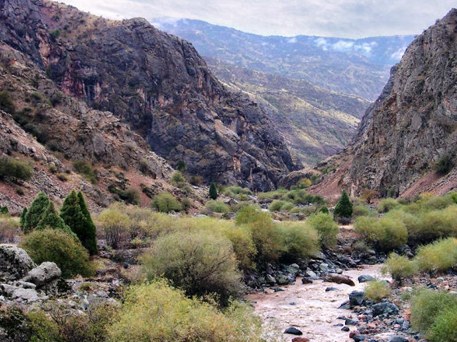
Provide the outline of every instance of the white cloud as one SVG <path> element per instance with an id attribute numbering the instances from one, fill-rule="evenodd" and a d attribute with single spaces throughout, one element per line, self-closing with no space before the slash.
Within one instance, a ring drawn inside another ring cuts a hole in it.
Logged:
<path id="1" fill-rule="evenodd" d="M 393 59 L 400 60 L 405 52 L 406 51 L 406 47 L 403 47 L 401 48 L 392 54 L 391 57 Z"/>
<path id="2" fill-rule="evenodd" d="M 298 41 L 296 37 L 291 37 L 293 38 L 290 38 L 286 41 L 291 44 L 297 43 L 297 41 Z"/>
<path id="3" fill-rule="evenodd" d="M 420 0 L 307 0 L 251 0 L 247 1 L 239 0 L 82 0 L 61 0 L 79 8 L 100 15 L 116 19 L 135 17 L 145 17 L 149 19 L 160 17 L 200 19 L 215 24 L 236 28 L 240 30 L 257 34 L 290 36 L 305 35 L 357 38 L 373 36 L 412 34 L 419 34 L 429 26 L 434 24 L 435 20 L 445 15 L 451 8 L 456 6 L 456 0 L 442 0 L 438 1 Z"/>
<path id="4" fill-rule="evenodd" d="M 347 51 L 351 51 L 354 45 L 354 42 L 350 41 L 345 41 L 341 40 L 336 43 L 332 44 L 331 49 L 337 51 L 345 52 Z"/>

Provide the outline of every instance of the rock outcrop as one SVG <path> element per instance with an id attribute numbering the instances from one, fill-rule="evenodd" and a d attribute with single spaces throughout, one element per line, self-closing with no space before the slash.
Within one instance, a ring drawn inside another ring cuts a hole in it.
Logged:
<path id="1" fill-rule="evenodd" d="M 457 185 L 456 170 L 452 171 L 442 179 L 433 170 L 433 166 L 443 157 L 450 158 L 455 166 L 457 135 L 457 47 L 457 10 L 453 9 L 446 16 L 415 39 L 407 50 L 400 63 L 392 69 L 391 77 L 383 92 L 374 105 L 366 112 L 352 146 L 343 153 L 321 166 L 337 165 L 343 172 L 337 172 L 320 186 L 317 191 L 325 194 L 330 186 L 350 189 L 353 195 L 360 194 L 361 190 L 367 188 L 379 191 L 380 195 L 413 195 L 413 190 L 407 190 L 415 187 L 423 191 L 433 190 L 438 193 L 448 191 Z"/>
<path id="2" fill-rule="evenodd" d="M 92 108 L 87 108 L 87 114 L 94 109 L 111 112 L 123 122 L 127 123 L 143 137 L 151 149 L 174 164 L 184 160 L 189 173 L 202 175 L 205 179 L 226 183 L 241 183 L 256 189 L 270 189 L 276 186 L 281 174 L 296 168 L 282 137 L 278 134 L 271 122 L 257 105 L 244 97 L 228 92 L 207 68 L 206 64 L 190 43 L 157 30 L 144 19 L 135 19 L 120 21 L 111 21 L 80 12 L 73 7 L 44 0 L 1 0 L 0 5 L 0 39 L 10 47 L 25 54 L 53 80 L 62 91 L 85 101 Z M 99 147 L 99 137 L 92 144 Z M 102 116 L 94 122 L 103 121 Z"/>

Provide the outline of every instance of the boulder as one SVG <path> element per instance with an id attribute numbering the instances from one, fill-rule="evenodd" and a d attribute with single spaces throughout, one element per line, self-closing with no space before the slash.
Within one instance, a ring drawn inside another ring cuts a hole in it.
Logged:
<path id="1" fill-rule="evenodd" d="M 398 315 L 399 311 L 398 307 L 396 305 L 389 302 L 382 302 L 384 303 L 380 303 L 373 305 L 372 309 L 373 311 L 373 315 L 374 317 L 382 315 L 387 316 L 387 317 L 393 315 Z"/>
<path id="2" fill-rule="evenodd" d="M 36 266 L 25 250 L 14 246 L 4 245 L 0 245 L 0 273 L 5 279 L 12 280 L 16 280 L 21 278 L 24 276 L 32 269 Z"/>
<path id="3" fill-rule="evenodd" d="M 366 294 L 362 291 L 352 291 L 349 295 L 349 301 L 350 307 L 358 306 L 362 305 L 364 301 L 364 296 Z"/>
<path id="4" fill-rule="evenodd" d="M 286 334 L 299 335 L 303 335 L 303 333 L 298 329 L 294 327 L 290 327 L 288 328 L 283 332 Z"/>
<path id="5" fill-rule="evenodd" d="M 61 271 L 57 265 L 53 262 L 44 262 L 39 266 L 34 268 L 28 272 L 26 276 L 21 281 L 29 282 L 35 284 L 39 288 L 49 284 L 57 280 L 61 277 Z"/>
<path id="6" fill-rule="evenodd" d="M 346 284 L 350 286 L 355 286 L 355 284 L 353 281 L 353 280 L 346 276 L 337 274 L 330 274 L 323 277 L 323 279 L 324 281 L 337 283 L 338 284 Z"/>
<path id="7" fill-rule="evenodd" d="M 375 280 L 375 278 L 373 276 L 369 275 L 360 275 L 358 278 L 359 283 L 362 283 Z"/>
<path id="8" fill-rule="evenodd" d="M 387 341 L 390 342 L 406 342 L 410 341 L 406 338 L 402 336 L 396 335 L 397 336 L 393 336 Z"/>

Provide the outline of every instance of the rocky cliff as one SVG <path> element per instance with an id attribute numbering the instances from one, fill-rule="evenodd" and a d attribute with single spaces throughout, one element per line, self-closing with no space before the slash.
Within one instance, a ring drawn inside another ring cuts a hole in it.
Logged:
<path id="1" fill-rule="evenodd" d="M 444 177 L 432 170 L 436 163 L 445 158 L 455 165 L 457 135 L 457 10 L 453 9 L 449 13 L 412 42 L 401 61 L 392 71 L 391 77 L 383 92 L 374 105 L 366 112 L 352 147 L 336 158 L 325 163 L 325 167 L 336 165 L 344 172 L 338 172 L 321 185 L 318 190 L 325 193 L 333 186 L 350 188 L 355 195 L 365 188 L 378 190 L 383 195 L 409 195 L 419 190 L 423 191 L 432 190 L 438 192 L 448 191 L 457 185 L 455 168 Z"/>
<path id="2" fill-rule="evenodd" d="M 257 105 L 246 98 L 228 92 L 210 72 L 205 63 L 190 43 L 157 30 L 144 19 L 135 19 L 116 22 L 83 13 L 72 7 L 43 0 L 0 0 L 0 38 L 4 43 L 31 58 L 64 93 L 85 101 L 91 109 L 111 112 L 143 137 L 152 150 L 174 164 L 184 161 L 190 173 L 201 175 L 206 179 L 224 183 L 241 183 L 256 189 L 270 189 L 275 187 L 282 173 L 296 168 L 282 137 L 278 134 L 271 122 Z"/>

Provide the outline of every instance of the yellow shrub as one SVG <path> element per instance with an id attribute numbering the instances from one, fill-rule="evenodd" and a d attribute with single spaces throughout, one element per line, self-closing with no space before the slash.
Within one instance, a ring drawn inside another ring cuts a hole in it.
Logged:
<path id="1" fill-rule="evenodd" d="M 380 302 L 383 298 L 387 298 L 390 294 L 390 289 L 389 285 L 386 281 L 376 280 L 372 280 L 374 281 L 369 281 L 364 291 L 365 293 L 365 298 L 376 302 Z"/>

